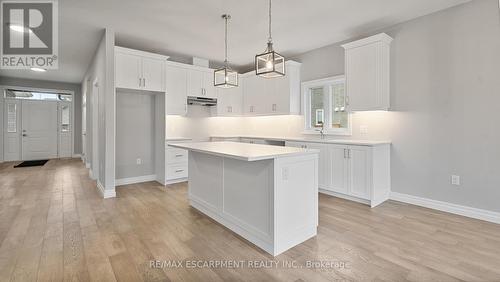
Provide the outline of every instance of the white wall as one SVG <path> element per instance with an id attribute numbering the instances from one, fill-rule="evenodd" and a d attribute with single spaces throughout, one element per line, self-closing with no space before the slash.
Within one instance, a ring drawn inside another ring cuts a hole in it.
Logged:
<path id="1" fill-rule="evenodd" d="M 155 99 L 154 95 L 132 93 L 127 91 L 117 91 L 116 102 L 116 179 L 153 175 L 155 174 L 155 122 L 155 107 L 154 103 Z M 137 164 L 136 161 L 139 157 L 142 161 L 142 164 Z"/>
<path id="2" fill-rule="evenodd" d="M 398 192 L 478 208 L 500 212 L 498 201 L 500 197 L 500 133 L 498 129 L 500 97 L 500 16 L 497 0 L 475 1 L 404 23 L 383 31 L 394 37 L 391 53 L 391 112 L 366 112 L 353 114 L 353 139 L 392 139 L 392 190 Z M 241 118 L 202 118 L 202 111 L 190 111 L 190 117 L 167 117 L 167 136 L 184 136 L 205 139 L 210 135 L 222 134 L 273 135 L 300 135 L 303 124 L 303 117 L 291 116 Z M 344 53 L 340 42 L 307 53 L 292 59 L 302 62 L 302 81 L 344 74 Z M 450 181 L 451 174 L 461 175 L 462 186 L 451 186 Z M 363 125 L 368 126 L 368 134 L 361 134 L 359 128 Z"/>

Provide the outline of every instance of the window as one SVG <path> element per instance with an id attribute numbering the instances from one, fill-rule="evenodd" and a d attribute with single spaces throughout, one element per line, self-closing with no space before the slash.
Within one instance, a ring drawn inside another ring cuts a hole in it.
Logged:
<path id="1" fill-rule="evenodd" d="M 57 101 L 64 101 L 71 102 L 72 100 L 72 95 L 68 94 L 53 93 L 43 92 L 28 91 L 22 90 L 6 89 L 4 94 L 5 98 L 21 99 L 34 100 Z"/>
<path id="2" fill-rule="evenodd" d="M 317 133 L 323 128 L 326 134 L 351 135 L 350 115 L 347 111 L 346 107 L 345 84 L 345 80 L 344 76 L 338 76 L 329 78 L 306 82 L 302 83 L 302 92 L 304 96 L 305 133 Z"/>

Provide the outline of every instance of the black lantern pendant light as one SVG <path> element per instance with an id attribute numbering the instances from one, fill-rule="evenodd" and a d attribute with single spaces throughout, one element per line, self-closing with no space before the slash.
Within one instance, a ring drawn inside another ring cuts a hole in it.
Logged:
<path id="1" fill-rule="evenodd" d="M 272 9 L 271 2 L 273 0 L 269 0 L 269 34 L 267 46 L 266 50 L 261 54 L 255 56 L 255 67 L 256 75 L 267 78 L 280 77 L 285 75 L 285 58 L 281 55 L 274 51 L 273 46 L 271 28 L 271 7 Z"/>
<path id="2" fill-rule="evenodd" d="M 231 19 L 231 15 L 225 14 L 221 16 L 225 21 L 225 54 L 224 67 L 220 69 L 214 70 L 214 86 L 224 88 L 238 87 L 238 73 L 230 68 L 227 57 L 227 32 L 228 20 Z"/>

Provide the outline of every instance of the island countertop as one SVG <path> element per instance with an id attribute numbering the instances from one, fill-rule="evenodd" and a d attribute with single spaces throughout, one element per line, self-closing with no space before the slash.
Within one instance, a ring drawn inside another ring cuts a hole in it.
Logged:
<path id="1" fill-rule="evenodd" d="M 234 142 L 188 142 L 184 143 L 175 143 L 169 144 L 169 146 L 188 150 L 198 152 L 241 160 L 248 161 L 255 161 L 279 158 L 282 157 L 294 156 L 312 154 L 318 154 L 320 150 L 310 149 L 306 149 L 290 147 L 284 147 L 267 145 L 253 144 Z"/>

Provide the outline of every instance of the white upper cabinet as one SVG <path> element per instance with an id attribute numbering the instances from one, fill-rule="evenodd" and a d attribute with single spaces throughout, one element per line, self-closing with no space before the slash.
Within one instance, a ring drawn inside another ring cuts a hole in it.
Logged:
<path id="1" fill-rule="evenodd" d="M 165 62 L 169 57 L 156 54 L 120 47 L 115 47 L 115 86 L 118 88 L 122 88 L 138 90 L 155 91 L 161 92 L 165 91 L 164 71 L 165 67 Z"/>
<path id="2" fill-rule="evenodd" d="M 300 114 L 300 68 L 301 64 L 293 61 L 286 61 L 286 75 L 283 77 L 269 79 L 256 76 L 254 71 L 248 73 L 241 76 L 243 83 L 243 113 L 250 116 L 267 115 L 277 115 Z"/>
<path id="3" fill-rule="evenodd" d="M 125 53 L 116 52 L 115 66 L 115 73 L 116 77 L 115 79 L 116 87 L 120 88 L 139 89 L 142 84 L 141 71 L 141 57 Z"/>
<path id="4" fill-rule="evenodd" d="M 187 112 L 187 103 L 188 69 L 173 65 L 167 64 L 165 69 L 166 79 L 165 77 L 166 85 L 166 113 L 170 115 L 185 115 Z"/>
<path id="5" fill-rule="evenodd" d="M 217 98 L 213 80 L 213 70 L 208 69 L 206 70 L 190 69 L 188 76 L 188 96 L 200 97 L 209 98 Z"/>
<path id="6" fill-rule="evenodd" d="M 142 60 L 142 67 L 143 87 L 145 90 L 154 91 L 164 91 L 165 87 L 164 86 L 164 73 L 165 61 L 156 59 L 147 58 L 143 57 Z"/>
<path id="7" fill-rule="evenodd" d="M 242 81 L 240 80 L 238 87 L 226 88 L 216 88 L 217 94 L 217 105 L 215 108 L 217 111 L 216 116 L 242 116 L 243 96 L 243 92 Z"/>
<path id="8" fill-rule="evenodd" d="M 384 33 L 383 33 L 342 45 L 345 50 L 346 86 L 346 90 L 348 102 L 348 109 L 351 111 L 360 111 L 389 110 L 390 106 L 390 44 L 393 39 Z"/>

